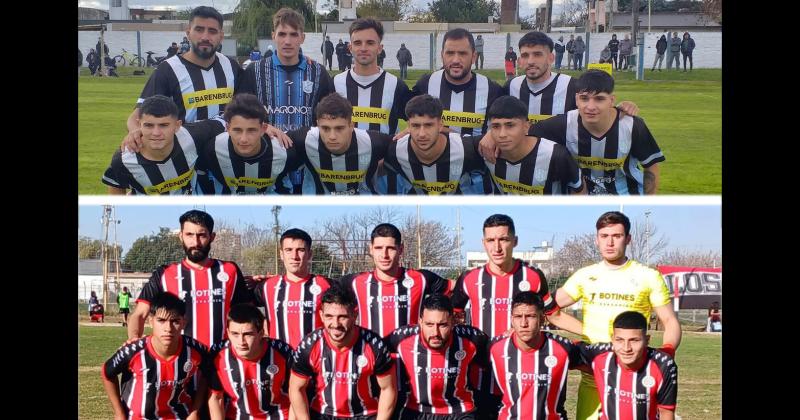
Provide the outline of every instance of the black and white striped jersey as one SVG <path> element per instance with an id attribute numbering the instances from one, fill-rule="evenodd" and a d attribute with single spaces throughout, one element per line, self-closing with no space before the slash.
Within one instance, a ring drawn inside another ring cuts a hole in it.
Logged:
<path id="1" fill-rule="evenodd" d="M 469 135 L 463 137 L 456 133 L 450 133 L 446 137 L 447 144 L 441 155 L 432 164 L 423 164 L 418 158 L 412 148 L 410 134 L 390 144 L 384 162 L 385 174 L 378 179 L 377 188 L 381 194 L 449 195 L 454 194 L 492 194 L 493 188 L 482 158 L 476 150 L 478 140 Z"/>
<path id="2" fill-rule="evenodd" d="M 504 87 L 504 94 L 508 94 L 519 99 L 528 106 L 529 113 L 528 118 L 530 122 L 534 124 L 540 121 L 545 120 L 555 115 L 563 114 L 576 108 L 575 90 L 576 80 L 565 74 L 552 73 L 549 83 L 543 88 L 537 91 L 533 91 L 528 83 L 524 74 L 509 81 Z"/>
<path id="3" fill-rule="evenodd" d="M 528 195 L 561 195 L 582 189 L 582 180 L 580 170 L 564 146 L 541 137 L 528 155 L 516 162 L 511 162 L 501 157 L 496 158 L 496 163 L 485 161 L 492 178 L 501 194 Z"/>
<path id="4" fill-rule="evenodd" d="M 473 72 L 472 77 L 469 82 L 461 85 L 455 85 L 446 80 L 443 70 L 439 70 L 429 75 L 422 76 L 414 87 L 412 95 L 428 94 L 439 99 L 442 103 L 444 110 L 442 118 L 444 125 L 449 127 L 454 132 L 464 135 L 472 135 L 479 137 L 486 132 L 486 114 L 493 101 L 502 94 L 502 87 L 485 76 Z"/>
<path id="5" fill-rule="evenodd" d="M 319 127 L 306 127 L 286 133 L 292 140 L 298 157 L 304 163 L 304 173 L 302 190 L 303 194 L 338 195 L 376 194 L 373 185 L 378 162 L 385 157 L 387 146 L 391 141 L 391 135 L 354 128 L 349 148 L 345 153 L 338 155 L 331 152 L 326 148 L 320 137 Z"/>
<path id="6" fill-rule="evenodd" d="M 206 68 L 201 67 L 177 55 L 162 62 L 149 78 L 138 99 L 137 106 L 143 102 L 148 97 L 159 94 L 172 98 L 179 110 L 179 118 L 185 123 L 207 119 L 222 114 L 225 106 L 232 98 L 236 81 L 240 75 L 241 69 L 237 61 L 217 52 L 215 61 L 210 67 Z"/>
<path id="7" fill-rule="evenodd" d="M 589 194 L 600 195 L 609 194 L 618 195 L 644 195 L 643 169 L 666 159 L 652 135 L 642 119 L 623 114 L 616 110 L 617 116 L 613 124 L 605 134 L 598 139 L 589 133 L 583 125 L 578 110 L 573 110 L 565 114 L 542 122 L 534 126 L 534 135 L 547 138 L 564 145 L 576 161 L 583 175 L 588 181 Z"/>
<path id="8" fill-rule="evenodd" d="M 134 153 L 126 149 L 124 152 L 116 151 L 102 178 L 104 184 L 121 189 L 130 189 L 132 194 L 163 195 L 169 195 L 192 194 L 195 175 L 195 166 L 198 160 L 200 150 L 225 129 L 224 121 L 217 118 L 184 124 L 176 131 L 173 141 L 173 149 L 169 156 L 162 161 L 153 161 L 146 158 L 140 153 Z"/>
<path id="9" fill-rule="evenodd" d="M 379 131 L 388 134 L 392 134 L 396 132 L 399 118 L 405 118 L 404 113 L 405 106 L 412 92 L 403 80 L 383 70 L 376 79 L 365 85 L 360 83 L 356 80 L 359 76 L 353 76 L 353 70 L 349 70 L 335 76 L 333 80 L 335 89 L 340 95 L 348 99 L 353 106 L 353 115 L 352 119 L 358 129 Z"/>

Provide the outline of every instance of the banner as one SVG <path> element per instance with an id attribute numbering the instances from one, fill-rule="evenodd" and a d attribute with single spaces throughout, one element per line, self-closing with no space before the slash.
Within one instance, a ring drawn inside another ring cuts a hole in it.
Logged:
<path id="1" fill-rule="evenodd" d="M 722 268 L 667 266 L 658 266 L 657 268 L 662 275 L 673 300 L 675 310 L 682 309 L 708 309 L 715 300 L 722 306 Z"/>

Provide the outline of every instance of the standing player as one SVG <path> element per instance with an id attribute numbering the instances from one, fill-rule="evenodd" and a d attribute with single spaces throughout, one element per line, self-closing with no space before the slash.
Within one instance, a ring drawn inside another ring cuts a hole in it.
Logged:
<path id="1" fill-rule="evenodd" d="M 379 55 L 383 50 L 382 41 L 384 30 L 380 22 L 371 18 L 361 18 L 354 21 L 349 27 L 350 41 L 350 49 L 355 58 L 355 64 L 352 69 L 336 75 L 333 80 L 336 92 L 348 99 L 353 106 L 353 120 L 357 128 L 379 131 L 386 134 L 395 134 L 399 118 L 405 118 L 403 112 L 411 92 L 406 83 L 379 67 L 377 61 Z"/>
<path id="2" fill-rule="evenodd" d="M 664 327 L 663 350 L 673 355 L 681 340 L 680 324 L 672 308 L 667 287 L 659 272 L 626 257 L 625 251 L 632 238 L 630 234 L 630 220 L 621 212 L 611 211 L 600 216 L 596 223 L 596 244 L 603 261 L 583 268 L 574 273 L 556 293 L 556 301 L 560 307 L 565 308 L 580 300 L 582 306 L 583 317 L 582 340 L 591 343 L 603 343 L 611 341 L 613 320 L 622 312 L 633 310 L 640 313 L 649 320 L 652 311 L 656 313 L 659 321 Z M 576 417 L 580 419 L 595 419 L 599 406 L 597 391 L 591 376 L 585 374 L 580 384 Z"/>
<path id="3" fill-rule="evenodd" d="M 287 274 L 273 276 L 258 284 L 255 289 L 255 296 L 259 306 L 264 306 L 267 317 L 266 329 L 270 337 L 285 341 L 294 349 L 306 335 L 323 326 L 319 311 L 321 306 L 321 296 L 330 286 L 330 280 L 322 276 L 310 274 L 310 265 L 313 255 L 311 247 L 312 240 L 308 233 L 299 229 L 290 229 L 282 233 L 279 241 L 280 247 L 280 256 Z"/>
<path id="4" fill-rule="evenodd" d="M 130 311 L 130 299 L 132 296 L 127 287 L 123 287 L 123 291 L 117 295 L 117 300 L 119 307 L 119 311 L 123 318 L 122 326 L 127 326 L 127 322 Z"/>
<path id="5" fill-rule="evenodd" d="M 433 294 L 424 299 L 418 325 L 406 326 L 395 330 L 387 339 L 393 352 L 398 354 L 402 371 L 409 384 L 409 388 L 401 391 L 408 392 L 408 399 L 398 418 L 405 420 L 471 420 L 478 419 L 472 390 L 468 388 L 468 373 L 474 364 L 487 368 L 486 350 L 488 343 L 488 337 L 478 329 L 464 325 L 455 326 L 453 308 L 449 298 L 441 294 Z"/>
<path id="6" fill-rule="evenodd" d="M 161 293 L 152 297 L 148 309 L 151 319 L 152 334 L 125 345 L 103 364 L 102 371 L 103 385 L 113 408 L 115 419 L 153 419 L 157 418 L 198 419 L 198 410 L 205 405 L 205 383 L 202 379 L 209 362 L 208 348 L 190 337 L 180 334 L 186 323 L 184 303 L 171 293 Z M 190 384 L 196 377 L 200 384 L 196 391 Z M 121 392 L 118 375 L 122 375 Z"/>
<path id="7" fill-rule="evenodd" d="M 160 267 L 154 272 L 137 299 L 137 304 L 128 326 L 128 339 L 135 339 L 141 337 L 144 326 L 144 322 L 154 296 L 163 292 L 168 292 L 182 298 L 186 308 L 186 321 L 183 333 L 208 346 L 221 342 L 225 337 L 225 326 L 227 313 L 233 304 L 252 301 L 252 294 L 247 288 L 237 263 L 208 258 L 215 237 L 213 218 L 207 213 L 197 210 L 190 210 L 179 217 L 181 228 L 179 236 L 187 257 L 180 262 Z"/>
<path id="8" fill-rule="evenodd" d="M 354 294 L 347 288 L 334 284 L 322 296 L 321 316 L 324 326 L 305 337 L 294 353 L 289 392 L 292 409 L 297 420 L 317 419 L 324 420 L 351 418 L 375 420 L 389 420 L 397 395 L 395 371 L 387 346 L 382 339 L 373 332 L 356 325 L 356 303 Z M 306 390 L 311 380 L 315 380 L 315 390 L 313 399 L 309 403 Z"/>
<path id="9" fill-rule="evenodd" d="M 238 304 L 231 307 L 227 317 L 227 340 L 215 346 L 209 384 L 210 390 L 209 409 L 212 420 L 235 419 L 245 418 L 253 419 L 286 420 L 289 416 L 288 382 L 291 359 L 291 348 L 284 341 L 265 337 L 263 330 L 264 316 L 257 308 L 249 304 Z M 227 411 L 224 405 L 224 396 L 229 399 Z"/>

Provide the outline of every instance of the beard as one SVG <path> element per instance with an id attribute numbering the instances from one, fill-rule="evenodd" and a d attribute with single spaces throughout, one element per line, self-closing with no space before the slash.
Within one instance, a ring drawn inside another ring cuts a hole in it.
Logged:
<path id="1" fill-rule="evenodd" d="M 209 256 L 211 244 L 210 243 L 204 247 L 200 247 L 188 248 L 184 245 L 183 247 L 187 258 L 192 262 L 197 263 L 201 263 Z"/>
<path id="2" fill-rule="evenodd" d="M 194 54 L 203 59 L 208 59 L 214 56 L 216 51 L 216 47 L 212 43 L 210 46 L 210 50 L 205 50 L 201 48 L 199 43 L 196 44 L 192 43 L 191 45 L 191 49 Z M 203 45 L 204 49 L 208 45 Z"/>
<path id="3" fill-rule="evenodd" d="M 455 76 L 451 71 L 449 67 L 445 69 L 445 70 L 447 74 L 451 79 L 456 80 L 462 80 L 466 78 L 470 75 L 471 71 L 471 68 L 463 69 L 462 70 L 462 74 L 459 76 Z"/>

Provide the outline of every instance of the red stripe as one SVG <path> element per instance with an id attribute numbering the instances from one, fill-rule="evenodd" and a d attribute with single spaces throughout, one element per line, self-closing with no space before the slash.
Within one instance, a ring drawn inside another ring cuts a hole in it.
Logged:
<path id="1" fill-rule="evenodd" d="M 132 395 L 131 402 L 129 408 L 133 419 L 141 415 L 141 409 L 143 398 L 142 384 L 147 382 L 141 372 L 141 370 L 144 366 L 144 349 L 138 353 L 137 357 L 133 357 L 129 365 L 130 370 L 134 376 L 134 386 L 131 391 Z M 146 340 L 150 340 L 149 336 Z"/>
<path id="2" fill-rule="evenodd" d="M 169 407 L 168 403 L 175 387 L 175 381 L 176 377 L 175 372 L 174 365 L 178 358 L 177 355 L 172 361 L 168 363 L 157 360 L 160 370 L 160 374 L 158 377 L 160 388 L 157 388 L 156 410 L 159 417 L 172 418 L 174 415 Z M 164 382 L 169 381 L 169 386 Z"/>
<path id="3" fill-rule="evenodd" d="M 225 323 L 227 315 L 229 311 L 238 280 L 238 275 L 236 267 L 233 263 L 227 262 L 223 262 L 222 265 L 223 270 L 228 274 L 228 279 L 225 283 L 224 289 L 226 293 L 225 298 L 223 302 L 221 314 L 215 314 L 215 322 L 222 324 L 222 336 L 219 340 L 220 342 L 227 339 L 227 328 L 225 328 Z M 209 308 L 213 308 L 213 306 L 209 306 Z"/>
<path id="4" fill-rule="evenodd" d="M 260 413 L 261 411 L 258 399 L 259 397 L 260 385 L 257 381 L 258 376 L 258 364 L 251 362 L 242 360 L 241 362 L 243 366 L 243 377 L 246 395 L 247 395 L 247 408 L 250 413 Z"/>
<path id="5" fill-rule="evenodd" d="M 207 346 L 213 345 L 212 340 L 209 321 L 211 314 L 211 303 L 212 297 L 207 295 L 203 296 L 196 294 L 193 299 L 193 305 L 196 315 L 193 319 L 194 327 L 196 333 L 193 337 Z M 199 291 L 203 290 L 208 291 L 210 288 L 210 280 L 209 282 L 210 269 L 205 269 L 201 270 L 193 270 L 195 282 L 194 281 L 193 291 Z"/>
<path id="6" fill-rule="evenodd" d="M 553 350 L 553 354 L 557 359 L 556 367 L 550 368 L 550 374 L 551 374 L 547 399 L 547 403 L 549 415 L 547 419 L 559 419 L 559 416 L 557 412 L 557 407 L 559 396 L 559 391 L 562 385 L 562 375 L 563 375 L 568 363 L 568 355 L 564 348 L 556 341 L 549 339 L 548 340 Z"/>
<path id="7" fill-rule="evenodd" d="M 306 282 L 299 283 L 284 280 L 284 284 L 289 287 L 285 295 L 284 303 L 282 304 L 286 322 L 284 326 L 286 334 L 289 340 L 290 345 L 295 346 L 302 340 L 303 320 L 303 311 L 305 310 L 302 299 L 302 291 Z M 290 304 L 287 302 L 293 302 Z"/>

